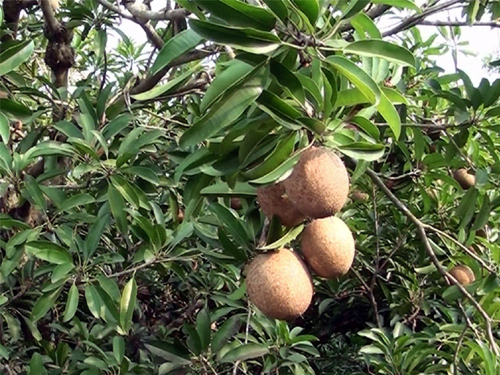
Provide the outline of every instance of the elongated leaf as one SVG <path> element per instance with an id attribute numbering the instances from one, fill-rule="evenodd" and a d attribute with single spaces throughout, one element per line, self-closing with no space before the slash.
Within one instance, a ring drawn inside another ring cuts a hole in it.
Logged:
<path id="1" fill-rule="evenodd" d="M 230 25 L 235 26 L 255 28 L 270 31 L 274 26 L 276 21 L 273 15 L 264 8 L 258 7 L 235 0 L 223 0 L 215 1 L 193 0 L 196 4 L 207 11 L 212 15 L 227 22 Z"/>
<path id="2" fill-rule="evenodd" d="M 406 48 L 381 40 L 371 39 L 369 40 L 359 40 L 354 42 L 343 48 L 343 51 L 347 53 L 352 53 L 365 56 L 382 58 L 405 66 L 415 66 L 415 59 L 412 53 Z"/>
<path id="3" fill-rule="evenodd" d="M 198 20 L 190 20 L 190 25 L 193 30 L 203 37 L 219 44 L 227 45 L 252 53 L 260 54 L 272 52 L 278 48 L 281 42 L 279 38 L 272 33 L 249 28 L 241 28 L 229 27 Z"/>
<path id="4" fill-rule="evenodd" d="M 227 208 L 223 206 L 218 203 L 213 203 L 209 206 L 209 210 L 215 214 L 223 225 L 226 226 L 230 233 L 237 242 L 244 248 L 248 248 L 248 238 L 245 230 L 242 224 Z"/>
<path id="5" fill-rule="evenodd" d="M 200 105 L 200 111 L 204 112 L 206 110 L 229 89 L 240 82 L 242 78 L 251 73 L 254 67 L 240 60 L 233 60 L 230 66 L 226 69 L 213 80 L 206 92 Z"/>
<path id="6" fill-rule="evenodd" d="M 17 44 L 10 48 L 4 51 L 0 56 L 0 77 L 14 70 L 23 63 L 29 59 L 32 54 L 34 50 L 34 44 L 33 40 L 28 40 L 28 41 Z"/>
<path id="7" fill-rule="evenodd" d="M 39 298 L 33 307 L 31 314 L 32 320 L 35 322 L 44 317 L 53 306 L 62 288 L 59 288 L 43 295 Z"/>
<path id="8" fill-rule="evenodd" d="M 281 85 L 288 89 L 291 94 L 300 102 L 303 104 L 305 101 L 305 93 L 301 83 L 297 76 L 290 71 L 286 66 L 275 60 L 271 60 L 271 74 L 273 74 Z"/>
<path id="9" fill-rule="evenodd" d="M 229 339 L 235 335 L 238 331 L 241 325 L 241 315 L 235 315 L 228 319 L 217 331 L 214 335 L 211 345 L 212 352 L 216 353 L 219 352 Z"/>
<path id="10" fill-rule="evenodd" d="M 132 95 L 133 98 L 139 101 L 150 100 L 164 94 L 166 95 L 172 90 L 179 87 L 189 79 L 193 74 L 195 72 L 199 70 L 201 66 L 197 65 L 176 77 L 172 80 L 161 86 L 157 86 L 150 90 L 140 94 Z"/>
<path id="11" fill-rule="evenodd" d="M 232 189 L 226 182 L 221 182 L 209 186 L 202 189 L 200 193 L 204 195 L 227 196 L 256 196 L 256 188 L 247 183 L 240 182 L 236 182 L 235 186 Z"/>
<path id="12" fill-rule="evenodd" d="M 43 194 L 43 192 L 35 179 L 30 175 L 26 175 L 25 178 L 25 185 L 31 197 L 34 201 L 38 207 L 40 207 L 45 211 L 47 208 L 47 203 Z"/>
<path id="13" fill-rule="evenodd" d="M 125 210 L 125 203 L 122 196 L 119 191 L 111 185 L 108 188 L 108 197 L 112 214 L 121 233 L 126 234 L 128 230 L 127 214 Z"/>
<path id="14" fill-rule="evenodd" d="M 269 352 L 269 348 L 263 344 L 249 343 L 248 344 L 244 344 L 235 348 L 226 353 L 221 360 L 222 363 L 226 363 L 240 361 L 259 357 L 263 356 Z"/>
<path id="15" fill-rule="evenodd" d="M 401 122 L 399 114 L 392 103 L 389 100 L 383 92 L 381 95 L 379 104 L 376 106 L 379 112 L 385 119 L 389 125 L 390 128 L 394 134 L 395 139 L 399 139 L 401 132 Z"/>
<path id="16" fill-rule="evenodd" d="M 405 8 L 413 10 L 420 12 L 420 8 L 412 1 L 408 0 L 373 0 L 370 2 L 377 4 L 384 4 L 400 8 Z"/>
<path id="17" fill-rule="evenodd" d="M 167 41 L 159 53 L 151 69 L 150 75 L 154 75 L 164 68 L 171 62 L 185 53 L 192 50 L 204 40 L 193 30 L 188 29 L 183 31 Z"/>
<path id="18" fill-rule="evenodd" d="M 99 217 L 95 223 L 89 228 L 88 234 L 85 240 L 85 255 L 88 259 L 95 251 L 100 241 L 102 235 L 104 231 L 109 220 L 110 215 L 107 213 Z"/>
<path id="19" fill-rule="evenodd" d="M 280 248 L 297 238 L 297 237 L 302 231 L 304 227 L 303 225 L 300 225 L 294 228 L 293 228 L 284 234 L 281 238 L 276 241 L 272 243 L 259 248 L 259 250 L 268 250 Z"/>
<path id="20" fill-rule="evenodd" d="M 197 315 L 196 324 L 196 330 L 200 338 L 201 346 L 201 350 L 204 351 L 207 349 L 210 343 L 211 333 L 211 322 L 209 313 L 207 308 L 203 308 Z"/>
<path id="21" fill-rule="evenodd" d="M 137 285 L 135 279 L 136 278 L 132 278 L 125 286 L 121 296 L 120 305 L 120 326 L 122 327 L 123 331 L 128 332 L 131 326 L 133 313 L 135 306 L 136 302 L 137 290 Z"/>
<path id="22" fill-rule="evenodd" d="M 79 298 L 79 294 L 78 287 L 74 283 L 69 290 L 65 309 L 63 317 L 63 322 L 67 322 L 71 320 L 74 316 L 77 310 L 78 306 Z"/>
<path id="23" fill-rule="evenodd" d="M 241 86 L 236 86 L 231 89 L 220 99 L 218 103 L 212 106 L 211 110 L 182 135 L 180 142 L 180 147 L 189 147 L 207 139 L 238 118 L 259 96 L 263 91 L 263 87 L 266 75 L 266 69 L 260 65 L 254 69 L 250 75 L 246 76 Z"/>
<path id="24" fill-rule="evenodd" d="M 68 253 L 66 249 L 56 244 L 50 242 L 42 241 L 34 241 L 30 242 L 25 245 L 26 252 L 31 253 L 38 258 L 55 264 L 72 263 L 73 261 L 72 256 Z"/>
<path id="25" fill-rule="evenodd" d="M 100 318 L 101 316 L 101 300 L 99 295 L 94 285 L 88 284 L 85 289 L 85 296 L 87 304 L 87 305 L 90 311 L 95 318 Z"/>
<path id="26" fill-rule="evenodd" d="M 337 70 L 354 84 L 372 104 L 377 104 L 381 99 L 381 91 L 379 87 L 371 77 L 362 69 L 346 58 L 339 56 L 329 56 L 326 61 L 332 65 Z"/>
<path id="27" fill-rule="evenodd" d="M 87 194 L 78 194 L 71 197 L 65 201 L 63 205 L 59 207 L 61 211 L 66 211 L 78 206 L 93 203 L 95 202 L 95 200 L 91 195 Z"/>
<path id="28" fill-rule="evenodd" d="M 4 144 L 8 144 L 10 137 L 10 123 L 8 119 L 4 114 L 0 112 L 0 139 L 2 140 Z"/>
<path id="29" fill-rule="evenodd" d="M 288 16 L 288 11 L 287 7 L 284 2 L 284 0 L 263 0 L 263 1 L 271 10 L 271 11 L 283 21 L 285 22 L 287 20 Z"/>

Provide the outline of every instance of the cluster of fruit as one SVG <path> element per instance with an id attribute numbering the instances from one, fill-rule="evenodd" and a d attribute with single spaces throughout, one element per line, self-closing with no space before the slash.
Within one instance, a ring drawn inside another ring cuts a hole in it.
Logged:
<path id="1" fill-rule="evenodd" d="M 291 320 L 303 314 L 311 303 L 313 292 L 313 285 L 309 267 L 316 275 L 330 279 L 338 277 L 347 273 L 354 259 L 355 243 L 351 232 L 346 224 L 340 219 L 334 216 L 343 206 L 349 193 L 349 176 L 341 159 L 331 151 L 325 148 L 311 147 L 304 152 L 288 178 L 281 182 L 258 189 L 258 202 L 265 215 L 271 218 L 275 216 L 280 220 L 281 224 L 290 227 L 310 219 L 301 236 L 301 251 L 303 258 L 295 251 L 285 248 L 260 254 L 256 256 L 249 266 L 247 272 L 247 293 L 253 304 L 267 316 L 278 319 Z"/>

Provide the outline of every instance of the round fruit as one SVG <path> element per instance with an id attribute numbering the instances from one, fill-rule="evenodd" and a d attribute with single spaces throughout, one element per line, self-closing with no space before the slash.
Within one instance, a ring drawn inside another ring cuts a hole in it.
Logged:
<path id="1" fill-rule="evenodd" d="M 453 175 L 454 179 L 458 182 L 463 189 L 468 189 L 473 186 L 475 185 L 475 177 L 474 175 L 469 173 L 466 169 L 462 168 L 454 172 Z"/>
<path id="2" fill-rule="evenodd" d="M 257 199 L 262 210 L 267 217 L 272 218 L 273 216 L 277 216 L 282 225 L 289 227 L 297 225 L 304 221 L 307 218 L 301 212 L 297 210 L 293 203 L 286 197 L 285 189 L 282 182 L 276 184 L 258 188 L 257 191 Z"/>
<path id="3" fill-rule="evenodd" d="M 232 209 L 236 210 L 240 210 L 242 208 L 242 204 L 240 198 L 234 197 L 233 196 L 230 200 L 230 205 Z"/>
<path id="4" fill-rule="evenodd" d="M 351 194 L 351 198 L 353 202 L 365 202 L 369 199 L 369 195 L 359 190 L 354 190 Z"/>
<path id="5" fill-rule="evenodd" d="M 306 261 L 312 270 L 318 275 L 329 279 L 339 277 L 347 273 L 353 263 L 355 248 L 355 243 L 351 232 L 347 225 L 340 219 L 336 217 L 326 217 L 328 218 L 314 220 L 307 226 L 302 235 L 301 243 L 302 253 Z"/>
<path id="6" fill-rule="evenodd" d="M 284 182 L 284 186 L 288 197 L 295 205 L 297 209 L 307 216 L 313 218 L 322 218 L 331 216 L 340 210 L 343 206 L 347 198 L 349 190 L 349 177 L 346 169 L 340 158 L 331 151 L 321 148 L 312 147 L 303 153 L 299 161 L 294 168 L 291 175 Z"/>
<path id="7" fill-rule="evenodd" d="M 454 267 L 448 272 L 462 285 L 467 285 L 475 281 L 475 276 L 473 272 L 470 267 L 462 265 L 458 265 Z"/>
<path id="8" fill-rule="evenodd" d="M 278 250 L 260 254 L 251 262 L 248 268 L 246 281 L 247 283 L 247 293 L 251 302 L 268 317 L 285 320 L 292 320 L 303 314 L 307 309 L 311 302 L 313 294 L 313 286 L 311 276 L 305 264 L 297 254 L 287 249 L 282 248 Z"/>

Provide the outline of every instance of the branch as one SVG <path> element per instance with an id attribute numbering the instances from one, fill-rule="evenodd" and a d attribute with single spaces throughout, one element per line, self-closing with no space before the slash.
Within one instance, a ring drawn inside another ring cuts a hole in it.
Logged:
<path id="1" fill-rule="evenodd" d="M 167 73 L 172 67 L 184 64 L 185 63 L 201 59 L 214 54 L 218 52 L 218 48 L 214 48 L 207 50 L 195 50 L 190 52 L 175 59 L 169 64 L 153 76 L 148 77 L 136 85 L 135 87 L 131 89 L 130 94 L 134 95 L 145 92 L 153 88 Z"/>
<path id="2" fill-rule="evenodd" d="M 366 15 L 373 20 L 379 17 L 385 13 L 393 7 L 391 6 L 380 4 L 367 11 Z M 354 29 L 354 28 L 351 23 L 347 23 L 343 25 L 342 25 L 339 30 L 341 32 L 346 32 Z"/>
<path id="3" fill-rule="evenodd" d="M 416 226 L 418 234 L 432 262 L 443 277 L 448 280 L 459 289 L 459 290 L 471 303 L 480 314 L 485 321 L 488 340 L 494 353 L 498 356 L 500 355 L 500 351 L 493 335 L 492 328 L 492 319 L 484 309 L 468 291 L 442 266 L 433 249 L 428 238 L 425 230 L 427 225 L 421 222 L 396 196 L 386 187 L 384 183 L 373 170 L 367 169 L 366 173 L 369 175 L 372 180 L 384 193 L 400 211 L 404 213 L 411 222 Z"/>
<path id="4" fill-rule="evenodd" d="M 466 1 L 464 0 L 452 0 L 429 8 L 423 11 L 422 13 L 414 15 L 403 20 L 400 24 L 393 28 L 383 33 L 383 37 L 389 36 L 400 32 L 408 29 L 418 24 L 427 17 L 432 14 L 445 10 L 450 7 L 456 4 L 461 3 Z"/>
<path id="5" fill-rule="evenodd" d="M 100 4 L 106 8 L 116 13 L 122 17 L 126 19 L 136 23 L 142 27 L 150 41 L 156 48 L 161 49 L 164 45 L 163 39 L 158 35 L 153 27 L 149 24 L 147 18 L 146 20 L 138 17 L 130 13 L 126 13 L 119 7 L 111 3 L 106 0 L 95 0 Z"/>
<path id="6" fill-rule="evenodd" d="M 169 10 L 166 8 L 162 11 L 157 12 L 142 8 L 141 5 L 137 5 L 134 1 L 129 1 L 125 3 L 126 9 L 135 17 L 144 20 L 174 20 L 185 17 L 191 13 L 184 9 L 179 9 Z"/>
<path id="7" fill-rule="evenodd" d="M 45 22 L 50 33 L 53 34 L 57 33 L 60 27 L 60 23 L 59 22 L 55 16 L 55 13 L 50 2 L 45 0 L 40 0 L 40 4 L 43 14 Z"/>
<path id="8" fill-rule="evenodd" d="M 500 27 L 500 22 L 496 21 L 488 22 L 479 22 L 471 24 L 461 21 L 424 21 L 419 21 L 418 25 L 429 26 L 463 26 L 470 27 L 479 26 L 497 28 L 495 27 Z"/>

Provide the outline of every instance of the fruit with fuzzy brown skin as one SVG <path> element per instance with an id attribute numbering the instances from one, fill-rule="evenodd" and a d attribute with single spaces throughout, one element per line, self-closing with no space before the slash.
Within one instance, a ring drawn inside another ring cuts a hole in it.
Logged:
<path id="1" fill-rule="evenodd" d="M 339 157 L 331 151 L 323 148 L 316 147 L 312 147 L 304 152 L 290 175 L 283 183 L 288 197 L 295 205 L 297 209 L 305 215 L 311 218 L 322 218 L 331 216 L 340 210 L 346 202 L 349 191 L 349 177 L 346 169 L 343 163 Z"/>
<path id="2" fill-rule="evenodd" d="M 304 313 L 310 305 L 313 294 L 313 288 L 312 279 L 307 267 L 298 254 L 290 250 L 284 248 L 257 255 L 248 267 L 246 280 L 248 297 L 253 304 L 268 317 L 284 320 L 292 320 L 298 317 Z"/>
<path id="3" fill-rule="evenodd" d="M 452 268 L 449 272 L 461 285 L 467 285 L 475 281 L 475 276 L 471 268 L 467 266 L 463 265 L 457 265 Z"/>
<path id="4" fill-rule="evenodd" d="M 242 204 L 240 198 L 234 197 L 233 196 L 230 200 L 230 205 L 232 209 L 236 210 L 240 210 L 242 208 Z"/>
<path id="5" fill-rule="evenodd" d="M 286 196 L 285 188 L 282 182 L 276 184 L 258 188 L 257 191 L 257 199 L 262 210 L 267 217 L 270 218 L 277 216 L 283 226 L 291 227 L 300 224 L 306 219 L 306 216 L 302 214 Z"/>
<path id="6" fill-rule="evenodd" d="M 454 179 L 459 183 L 462 188 L 466 190 L 475 185 L 475 175 L 469 173 L 465 168 L 461 168 L 454 172 L 453 175 Z"/>
<path id="7" fill-rule="evenodd" d="M 354 190 L 351 194 L 351 200 L 354 202 L 365 202 L 369 199 L 369 195 L 366 193 L 359 190 Z"/>
<path id="8" fill-rule="evenodd" d="M 351 232 L 347 225 L 340 219 L 336 217 L 328 217 L 326 218 L 313 220 L 305 229 L 302 235 L 301 244 L 302 253 L 308 265 L 318 275 L 330 279 L 339 277 L 347 273 L 353 262 L 355 250 L 355 243 Z"/>

